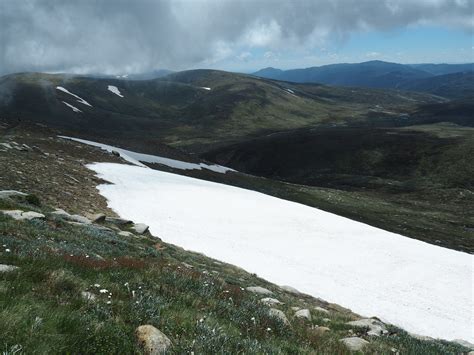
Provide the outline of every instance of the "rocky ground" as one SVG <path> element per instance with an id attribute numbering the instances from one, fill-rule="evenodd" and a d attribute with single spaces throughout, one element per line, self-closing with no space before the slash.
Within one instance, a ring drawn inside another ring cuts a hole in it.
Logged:
<path id="1" fill-rule="evenodd" d="M 290 287 L 280 287 L 237 268 L 166 243 L 148 233 L 146 225 L 119 219 L 107 206 L 95 187 L 100 181 L 83 165 L 95 161 L 121 162 L 120 158 L 83 145 L 57 138 L 54 132 L 42 128 L 27 126 L 0 130 L 0 143 L 0 188 L 0 345 L 5 354 L 22 353 L 223 353 L 282 353 L 341 354 L 355 352 L 374 354 L 449 354 L 468 353 L 468 348 L 453 343 L 413 336 L 376 318 L 362 317 L 340 306 L 302 294 Z"/>

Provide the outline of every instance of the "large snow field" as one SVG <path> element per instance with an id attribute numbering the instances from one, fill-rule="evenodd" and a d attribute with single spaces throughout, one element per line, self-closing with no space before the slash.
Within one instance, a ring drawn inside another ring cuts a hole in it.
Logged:
<path id="1" fill-rule="evenodd" d="M 290 285 L 305 293 L 339 304 L 365 316 L 375 316 L 417 334 L 450 340 L 461 339 L 473 342 L 473 255 L 428 244 L 297 203 L 287 201 L 252 191 L 140 167 L 108 163 L 99 163 L 88 166 L 112 184 L 98 186 L 100 193 L 107 198 L 110 207 L 122 217 L 149 224 L 151 233 L 166 241 L 241 267 L 279 285 Z"/>

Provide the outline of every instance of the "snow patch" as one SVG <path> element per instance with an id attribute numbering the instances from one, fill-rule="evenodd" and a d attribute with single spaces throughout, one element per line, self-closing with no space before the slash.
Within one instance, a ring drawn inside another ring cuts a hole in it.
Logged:
<path id="1" fill-rule="evenodd" d="M 210 91 L 211 89 L 212 88 L 206 87 L 199 87 L 202 89 Z"/>
<path id="2" fill-rule="evenodd" d="M 450 340 L 461 339 L 473 342 L 472 323 L 473 300 L 472 296 L 474 256 L 411 239 L 317 209 L 252 191 L 163 172 L 119 164 L 99 163 L 88 166 L 112 184 L 99 186 L 100 193 L 108 199 L 108 204 L 123 218 L 142 221 L 150 226 L 151 233 L 180 246 L 241 267 L 275 283 L 290 285 L 305 293 L 348 307 L 359 314 L 378 317 L 385 321 L 402 327 L 409 332 Z"/>
<path id="3" fill-rule="evenodd" d="M 92 105 L 88 103 L 88 102 L 77 95 L 73 94 L 63 87 L 59 86 L 57 86 L 56 89 L 63 92 L 68 94 L 76 98 L 78 102 L 88 106 L 92 107 Z"/>
<path id="4" fill-rule="evenodd" d="M 155 163 L 182 170 L 202 170 L 203 168 L 209 170 L 219 173 L 225 173 L 229 171 L 235 171 L 235 170 L 216 164 L 211 165 L 203 163 L 191 163 L 163 157 L 135 152 L 100 143 L 90 141 L 81 139 L 64 136 L 59 136 L 59 137 L 98 147 L 109 152 L 115 151 L 119 153 L 122 158 L 131 163 L 138 166 L 148 168 L 148 167 L 141 162 L 151 163 Z"/>
<path id="5" fill-rule="evenodd" d="M 61 102 L 70 108 L 75 112 L 77 113 L 81 112 L 82 114 L 82 111 L 74 106 L 64 101 Z"/>
<path id="6" fill-rule="evenodd" d="M 108 85 L 108 90 L 113 93 L 122 98 L 124 97 L 116 86 L 110 85 Z"/>

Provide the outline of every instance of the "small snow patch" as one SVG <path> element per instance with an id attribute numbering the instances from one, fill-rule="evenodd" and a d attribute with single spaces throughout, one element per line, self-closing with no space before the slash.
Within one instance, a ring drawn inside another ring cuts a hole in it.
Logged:
<path id="1" fill-rule="evenodd" d="M 224 174 L 230 171 L 235 171 L 235 170 L 216 164 L 211 165 L 203 163 L 191 163 L 163 157 L 135 152 L 99 143 L 81 139 L 64 136 L 59 136 L 59 137 L 98 147 L 111 153 L 112 151 L 118 152 L 123 159 L 137 166 L 149 168 L 141 162 L 161 164 L 173 168 L 183 170 L 200 170 L 205 169 Z"/>
<path id="2" fill-rule="evenodd" d="M 63 92 L 68 94 L 76 98 L 78 102 L 88 106 L 92 107 L 92 105 L 88 103 L 88 102 L 77 95 L 73 94 L 63 87 L 59 86 L 57 86 L 56 89 Z"/>
<path id="3" fill-rule="evenodd" d="M 63 103 L 64 104 L 73 110 L 73 111 L 77 113 L 81 112 L 82 114 L 82 111 L 74 106 L 64 101 L 62 101 Z"/>
<path id="4" fill-rule="evenodd" d="M 108 90 L 113 93 L 117 95 L 118 96 L 123 98 L 124 97 L 116 86 L 110 85 L 108 85 Z"/>
<path id="5" fill-rule="evenodd" d="M 199 87 L 202 89 L 210 91 L 211 89 L 212 88 L 206 87 Z"/>

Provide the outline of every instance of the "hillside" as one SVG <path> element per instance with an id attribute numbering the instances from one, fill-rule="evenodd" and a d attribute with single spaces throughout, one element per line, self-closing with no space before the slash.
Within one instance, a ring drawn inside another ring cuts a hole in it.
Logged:
<path id="1" fill-rule="evenodd" d="M 375 319 L 365 319 L 339 306 L 282 288 L 235 267 L 182 249 L 145 233 L 139 234 L 131 222 L 122 223 L 110 209 L 94 187 L 102 182 L 84 165 L 96 161 L 124 163 L 120 158 L 91 147 L 57 138 L 55 132 L 35 125 L 22 125 L 14 127 L 3 126 L 0 131 L 2 147 L 0 157 L 10 168 L 1 175 L 1 188 L 21 190 L 31 195 L 1 193 L 1 210 L 36 211 L 33 220 L 16 220 L 5 213 L 0 213 L 0 264 L 0 321 L 2 347 L 8 351 L 59 353 L 141 352 L 148 343 L 150 334 L 141 332 L 139 327 L 147 324 L 163 332 L 159 344 L 167 346 L 170 353 L 248 352 L 285 353 L 349 353 L 348 344 L 363 346 L 363 352 L 368 354 L 397 352 L 408 353 L 457 354 L 468 349 L 454 343 L 412 336 L 400 329 Z M 72 213 L 54 212 L 57 207 Z M 266 289 L 273 294 L 258 294 Z M 297 313 L 292 306 L 306 311 Z M 37 172 L 31 179 L 31 171 Z"/>
<path id="2" fill-rule="evenodd" d="M 449 98 L 462 98 L 474 93 L 472 82 L 473 64 L 431 64 L 405 65 L 380 61 L 371 61 L 362 63 L 346 64 L 335 64 L 301 69 L 283 70 L 272 68 L 265 68 L 252 74 L 258 77 L 301 83 L 318 83 L 330 85 L 348 86 L 374 88 L 385 88 L 425 92 Z"/>
<path id="3" fill-rule="evenodd" d="M 318 85 L 304 85 L 264 80 L 245 75 L 205 70 L 196 70 L 171 74 L 164 78 L 154 80 L 134 81 L 40 74 L 20 74 L 7 76 L 0 79 L 0 90 L 4 98 L 0 103 L 0 116 L 12 120 L 25 120 L 45 124 L 85 138 L 144 140 L 166 144 L 193 152 L 205 150 L 209 146 L 236 142 L 249 137 L 280 131 L 320 125 L 347 124 L 364 124 L 375 119 L 384 122 L 403 122 L 400 115 L 412 112 L 421 104 L 440 102 L 444 100 L 431 95 L 364 89 L 334 88 Z M 109 85 L 116 87 L 121 96 L 108 90 Z M 71 93 L 83 99 L 87 104 L 81 103 Z M 57 85 L 68 90 L 71 94 L 57 89 Z"/>

